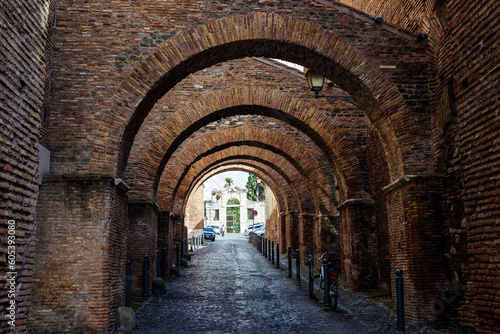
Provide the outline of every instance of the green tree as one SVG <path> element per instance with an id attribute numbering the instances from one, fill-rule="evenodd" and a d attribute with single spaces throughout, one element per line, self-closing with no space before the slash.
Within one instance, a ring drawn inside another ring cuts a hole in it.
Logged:
<path id="1" fill-rule="evenodd" d="M 258 201 L 263 201 L 265 198 L 265 189 L 266 185 L 259 179 L 254 175 L 253 174 L 249 174 L 246 186 L 247 190 L 247 199 L 253 201 L 257 201 L 257 192 L 258 194 Z"/>
<path id="2" fill-rule="evenodd" d="M 225 183 L 224 188 L 226 188 L 231 187 L 231 186 L 234 182 L 232 178 L 227 177 L 226 179 L 225 177 L 226 185 Z"/>

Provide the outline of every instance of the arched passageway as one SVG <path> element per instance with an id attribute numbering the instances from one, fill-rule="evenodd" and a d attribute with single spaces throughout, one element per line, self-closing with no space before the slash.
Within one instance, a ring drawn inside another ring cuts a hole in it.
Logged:
<path id="1" fill-rule="evenodd" d="M 429 308 L 414 308 L 432 299 L 438 277 L 433 269 L 439 264 L 441 250 L 425 247 L 432 240 L 408 239 L 412 234 L 420 236 L 430 228 L 437 239 L 440 234 L 439 210 L 432 205 L 440 193 L 440 178 L 433 178 L 432 149 L 428 132 L 420 131 L 419 124 L 429 124 L 425 50 L 421 45 L 354 19 L 352 25 L 366 31 L 373 40 L 349 34 L 345 25 L 330 26 L 329 20 L 317 19 L 308 22 L 298 15 L 250 13 L 218 19 L 195 26 L 170 38 L 156 47 L 121 78 L 104 106 L 104 112 L 93 112 L 96 122 L 90 126 L 93 136 L 80 144 L 77 162 L 63 149 L 58 151 L 55 167 L 62 174 L 46 178 L 48 184 L 42 192 L 39 203 L 41 222 L 41 238 L 53 244 L 64 244 L 64 239 L 78 231 L 78 238 L 97 240 L 97 236 L 104 236 L 101 242 L 75 244 L 77 252 L 91 255 L 82 260 L 74 258 L 62 247 L 54 254 L 49 246 L 40 246 L 38 256 L 47 259 L 36 263 L 39 280 L 61 256 L 66 259 L 68 266 L 60 269 L 61 275 L 70 278 L 68 272 L 78 270 L 96 270 L 103 277 L 91 285 L 77 283 L 77 293 L 72 297 L 59 295 L 51 296 L 49 301 L 61 305 L 61 312 L 54 312 L 53 319 L 39 328 L 50 328 L 63 317 L 78 317 L 66 307 L 79 299 L 78 316 L 89 320 L 89 327 L 76 318 L 70 329 L 102 330 L 113 327 L 116 306 L 123 303 L 124 263 L 126 258 L 133 259 L 137 270 L 143 256 L 165 245 L 169 247 L 170 261 L 174 242 L 186 237 L 183 214 L 188 197 L 193 191 L 193 181 L 204 177 L 221 162 L 242 164 L 268 178 L 286 211 L 280 226 L 285 231 L 286 243 L 299 246 L 304 257 L 309 253 L 319 253 L 326 248 L 323 242 L 323 226 L 333 220 L 340 225 L 341 236 L 342 264 L 346 286 L 353 289 L 364 289 L 376 283 L 377 264 L 369 264 L 369 259 L 377 257 L 376 223 L 365 156 L 367 127 L 373 130 L 380 146 L 372 157 L 385 157 L 387 175 L 393 183 L 385 188 L 388 220 L 387 242 L 391 250 L 391 267 L 402 267 L 409 272 L 409 315 L 418 320 L 427 315 Z M 140 132 L 157 102 L 190 74 L 233 59 L 257 56 L 273 57 L 293 61 L 321 73 L 351 96 L 369 123 L 357 132 L 363 136 L 357 149 L 328 114 L 290 94 L 251 85 L 219 89 L 191 100 L 161 121 L 145 142 L 135 140 L 144 137 Z M 213 134 L 199 135 L 212 123 L 228 117 L 245 115 L 270 117 L 300 132 L 300 136 L 292 137 L 266 127 L 235 125 Z M 38 284 L 34 299 L 33 322 L 38 327 L 44 312 L 44 290 L 65 288 L 55 281 Z M 74 203 L 74 209 L 67 205 L 52 212 L 44 212 L 43 205 L 49 201 Z M 57 215 L 67 216 L 67 210 L 85 211 L 70 224 L 55 219 Z M 388 59 L 406 71 L 383 72 L 383 62 Z M 405 96 L 400 92 L 409 87 L 423 93 L 423 97 Z M 134 293 L 140 292 L 141 279 L 135 269 Z M 432 219 L 425 220 L 416 215 L 423 207 Z M 332 15 L 342 19 L 346 13 L 333 10 Z M 103 296 L 98 302 L 84 303 L 88 299 L 93 300 L 97 294 Z M 422 198 L 423 193 L 435 192 L 435 198 Z M 400 57 L 400 45 L 405 45 L 405 57 Z M 157 257 L 151 257 L 151 268 L 155 268 Z M 298 139 L 301 135 L 307 137 L 304 144 Z M 381 48 L 390 56 L 381 56 Z"/>

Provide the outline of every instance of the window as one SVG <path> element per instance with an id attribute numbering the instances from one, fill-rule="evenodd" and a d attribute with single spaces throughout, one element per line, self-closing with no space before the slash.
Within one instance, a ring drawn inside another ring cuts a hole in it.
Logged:
<path id="1" fill-rule="evenodd" d="M 217 221 L 219 220 L 219 209 L 215 209 L 214 212 L 214 220 Z"/>

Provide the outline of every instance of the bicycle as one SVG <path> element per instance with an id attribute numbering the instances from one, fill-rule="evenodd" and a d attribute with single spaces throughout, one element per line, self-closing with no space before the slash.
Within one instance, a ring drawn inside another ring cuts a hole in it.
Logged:
<path id="1" fill-rule="evenodd" d="M 338 274 L 337 270 L 334 270 L 331 262 L 328 262 L 327 270 L 329 277 L 329 294 L 330 308 L 335 311 L 337 308 L 337 304 L 339 295 L 338 284 Z M 325 276 L 323 263 L 327 260 L 326 256 L 334 253 L 324 252 L 320 257 L 313 261 L 313 266 L 319 274 L 313 275 L 313 280 L 319 279 L 319 287 L 320 291 L 324 289 L 324 281 Z M 316 264 L 317 260 L 321 265 L 320 269 Z M 316 294 L 314 287 L 314 294 Z M 312 255 L 310 259 L 312 261 Z"/>

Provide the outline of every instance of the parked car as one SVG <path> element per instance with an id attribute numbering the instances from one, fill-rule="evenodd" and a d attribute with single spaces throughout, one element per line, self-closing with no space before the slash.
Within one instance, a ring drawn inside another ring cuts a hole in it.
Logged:
<path id="1" fill-rule="evenodd" d="M 213 243 L 215 240 L 215 232 L 213 228 L 209 227 L 205 227 L 204 230 L 204 239 L 207 240 L 211 240 Z"/>
<path id="2" fill-rule="evenodd" d="M 254 228 L 253 232 L 257 234 L 258 236 L 262 236 L 265 232 L 265 226 L 263 223 L 260 227 L 256 228 Z"/>
<path id="3" fill-rule="evenodd" d="M 221 233 L 219 226 L 212 225 L 210 226 L 206 226 L 212 228 L 216 234 L 220 235 Z"/>
<path id="4" fill-rule="evenodd" d="M 250 226 L 245 230 L 244 235 L 247 236 L 249 235 L 249 233 L 257 229 L 263 225 L 261 224 L 256 224 L 252 226 Z"/>

